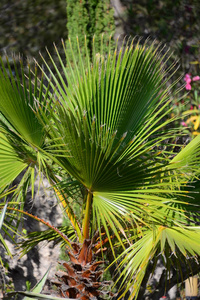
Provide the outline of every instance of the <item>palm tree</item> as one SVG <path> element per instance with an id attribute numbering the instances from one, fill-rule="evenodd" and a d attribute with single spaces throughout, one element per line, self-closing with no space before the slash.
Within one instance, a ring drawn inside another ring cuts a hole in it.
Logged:
<path id="1" fill-rule="evenodd" d="M 175 117 L 168 118 L 173 109 L 169 79 L 173 74 L 176 64 L 168 65 L 168 53 L 158 44 L 131 40 L 125 41 L 120 49 L 112 50 L 108 41 L 108 52 L 94 52 L 92 62 L 85 46 L 84 56 L 78 44 L 72 46 L 69 38 L 70 56 L 62 43 L 65 56 L 64 61 L 55 46 L 55 50 L 60 62 L 60 66 L 56 66 L 50 53 L 51 67 L 44 59 L 44 67 L 37 66 L 34 72 L 29 69 L 25 72 L 21 63 L 21 73 L 16 64 L 4 63 L 1 59 L 0 82 L 0 168 L 1 172 L 0 181 L 1 192 L 6 191 L 17 176 L 22 173 L 22 178 L 13 194 L 13 201 L 20 206 L 16 209 L 12 206 L 13 212 L 22 212 L 24 201 L 29 185 L 34 195 L 34 184 L 36 176 L 46 177 L 56 194 L 71 225 L 68 235 L 46 223 L 53 231 L 61 236 L 68 250 L 68 254 L 71 262 L 63 262 L 66 272 L 59 274 L 54 283 L 58 286 L 60 297 L 79 299 L 100 299 L 104 285 L 99 281 L 102 272 L 98 268 L 102 259 L 97 258 L 99 253 L 104 257 L 103 253 L 106 248 L 110 248 L 112 258 L 118 273 L 115 283 L 121 291 L 121 298 L 129 291 L 129 299 L 136 299 L 148 272 L 149 265 L 152 273 L 160 257 L 169 271 L 172 264 L 181 275 L 182 261 L 190 273 L 190 262 L 200 259 L 200 231 L 194 218 L 198 216 L 197 197 L 193 197 L 192 186 L 199 176 L 199 158 L 200 136 L 198 136 L 182 149 L 174 142 L 182 131 L 172 126 Z M 70 62 L 74 52 L 73 47 L 77 48 L 79 55 L 79 61 Z M 27 247 L 29 249 L 33 240 L 33 235 Z"/>

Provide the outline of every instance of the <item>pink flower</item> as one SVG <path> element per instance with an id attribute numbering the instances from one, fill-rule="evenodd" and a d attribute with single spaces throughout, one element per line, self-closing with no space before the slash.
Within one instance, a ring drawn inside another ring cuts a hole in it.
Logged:
<path id="1" fill-rule="evenodd" d="M 184 79 L 186 82 L 190 80 L 191 83 L 191 74 L 189 74 L 187 73 L 184 78 Z"/>
<path id="2" fill-rule="evenodd" d="M 186 74 L 184 78 L 185 83 L 186 81 L 186 87 L 185 85 L 186 90 L 191 90 L 191 83 L 190 85 L 191 81 L 191 75 L 190 74 Z"/>
<path id="3" fill-rule="evenodd" d="M 185 85 L 186 90 L 191 90 L 191 84 L 190 83 L 186 83 L 186 87 Z"/>
<path id="4" fill-rule="evenodd" d="M 196 77 L 192 77 L 194 78 L 191 80 L 196 81 L 200 80 L 200 77 L 198 76 L 194 76 Z"/>
<path id="5" fill-rule="evenodd" d="M 185 127 L 187 127 L 187 124 L 185 122 L 181 122 L 181 125 Z"/>

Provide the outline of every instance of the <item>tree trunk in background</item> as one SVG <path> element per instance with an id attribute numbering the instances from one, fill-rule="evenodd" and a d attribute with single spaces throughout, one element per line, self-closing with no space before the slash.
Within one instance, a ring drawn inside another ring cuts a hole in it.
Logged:
<path id="1" fill-rule="evenodd" d="M 104 34 L 104 39 L 108 40 L 110 35 L 114 36 L 115 28 L 114 15 L 114 11 L 109 0 L 67 0 L 67 24 L 68 36 L 71 40 L 74 46 L 78 35 L 80 48 L 84 49 L 83 46 L 85 43 L 85 34 L 87 37 L 87 44 L 90 55 L 92 55 L 92 40 L 94 35 L 96 36 L 96 40 L 95 45 L 96 51 L 100 51 L 100 47 L 101 35 Z M 79 56 L 78 55 L 78 49 L 77 52 L 74 48 L 75 57 Z"/>
<path id="2" fill-rule="evenodd" d="M 125 8 L 122 4 L 120 0 L 111 0 L 111 4 L 112 4 L 114 10 L 115 26 L 115 36 L 114 34 L 115 39 L 119 38 L 121 41 L 126 33 L 124 30 L 124 26 L 125 20 L 124 16 Z"/>

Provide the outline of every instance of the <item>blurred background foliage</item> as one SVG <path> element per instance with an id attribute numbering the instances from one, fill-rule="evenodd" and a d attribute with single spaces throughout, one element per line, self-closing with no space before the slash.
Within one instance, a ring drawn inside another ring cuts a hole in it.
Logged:
<path id="1" fill-rule="evenodd" d="M 93 34 L 96 30 L 97 36 L 108 24 L 109 17 L 109 32 L 114 32 L 114 26 L 112 22 L 112 13 L 108 12 L 108 5 L 109 1 L 85 0 L 78 0 L 74 1 L 68 0 L 1 0 L 0 7 L 0 51 L 1 55 L 5 50 L 8 54 L 15 53 L 20 53 L 25 57 L 34 57 L 39 60 L 39 50 L 45 55 L 44 47 L 47 47 L 52 53 L 53 43 L 60 44 L 61 37 L 66 41 L 68 33 L 72 35 L 76 34 L 76 14 L 79 9 L 80 12 L 88 9 L 89 15 L 85 13 L 79 16 L 79 32 L 85 27 L 86 33 Z M 123 27 L 124 35 L 141 36 L 145 38 L 157 39 L 159 42 L 166 43 L 174 52 L 174 56 L 180 61 L 181 71 L 186 72 L 191 72 L 195 75 L 199 70 L 200 17 L 200 0 L 112 0 L 111 3 L 115 11 L 115 19 L 120 19 Z M 92 14 L 96 10 L 97 17 L 96 24 L 93 20 Z M 73 9 L 74 14 L 67 19 L 67 4 L 68 6 L 68 16 Z"/>
<path id="2" fill-rule="evenodd" d="M 41 51 L 43 55 L 47 56 L 44 49 L 46 47 L 52 52 L 54 42 L 59 45 L 61 38 L 66 39 L 67 35 L 66 22 L 66 0 L 8 0 L 0 0 L 0 51 L 1 55 L 6 51 L 9 56 L 14 53 L 17 55 L 19 54 L 25 58 L 31 58 L 33 57 L 40 61 L 39 51 Z"/>
<path id="3" fill-rule="evenodd" d="M 165 43 L 169 46 L 174 53 L 174 55 L 179 61 L 182 71 L 187 72 L 185 71 L 197 72 L 199 69 L 199 62 L 200 30 L 200 4 L 199 0 L 122 0 L 124 7 L 124 30 L 127 34 L 143 36 L 145 38 L 149 37 L 152 39 L 156 39 L 160 42 Z"/>

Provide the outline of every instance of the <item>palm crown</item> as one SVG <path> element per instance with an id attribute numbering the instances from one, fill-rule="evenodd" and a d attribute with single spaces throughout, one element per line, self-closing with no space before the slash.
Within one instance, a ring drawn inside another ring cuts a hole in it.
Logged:
<path id="1" fill-rule="evenodd" d="M 82 56 L 77 40 L 78 62 L 73 55 L 73 47 L 69 41 L 71 62 L 63 44 L 65 57 L 64 61 L 55 47 L 61 66 L 56 66 L 50 54 L 51 67 L 44 61 L 45 68 L 38 66 L 33 73 L 29 67 L 26 76 L 22 65 L 20 74 L 14 61 L 14 74 L 10 64 L 1 62 L 0 79 L 0 188 L 2 193 L 8 189 L 12 181 L 22 172 L 22 180 L 13 193 L 13 197 L 23 210 L 23 201 L 28 187 L 32 186 L 33 194 L 36 175 L 47 177 L 64 208 L 75 234 L 73 238 L 81 245 L 87 245 L 86 240 L 92 240 L 97 250 L 97 244 L 102 246 L 104 242 L 102 236 L 106 235 L 114 257 L 116 257 L 116 248 L 123 252 L 115 261 L 121 271 L 121 286 L 126 283 L 125 293 L 131 289 L 130 300 L 137 295 L 150 260 L 156 260 L 159 252 L 168 266 L 171 254 L 177 262 L 177 257 L 197 257 L 200 253 L 199 240 L 199 227 L 195 225 L 194 217 L 197 200 L 188 186 L 198 179 L 199 171 L 199 135 L 177 154 L 173 142 L 180 130 L 172 127 L 169 115 L 172 109 L 168 80 L 173 71 L 175 64 L 168 67 L 167 51 L 163 56 L 164 50 L 155 44 L 135 42 L 130 40 L 119 49 L 112 50 L 108 41 L 108 51 L 96 53 L 94 47 L 92 59 L 88 54 L 86 46 Z M 79 204 L 81 215 L 77 215 L 73 209 L 74 202 Z M 63 236 L 68 248 L 73 248 L 69 237 Z M 99 243 L 94 243 L 98 231 Z"/>

